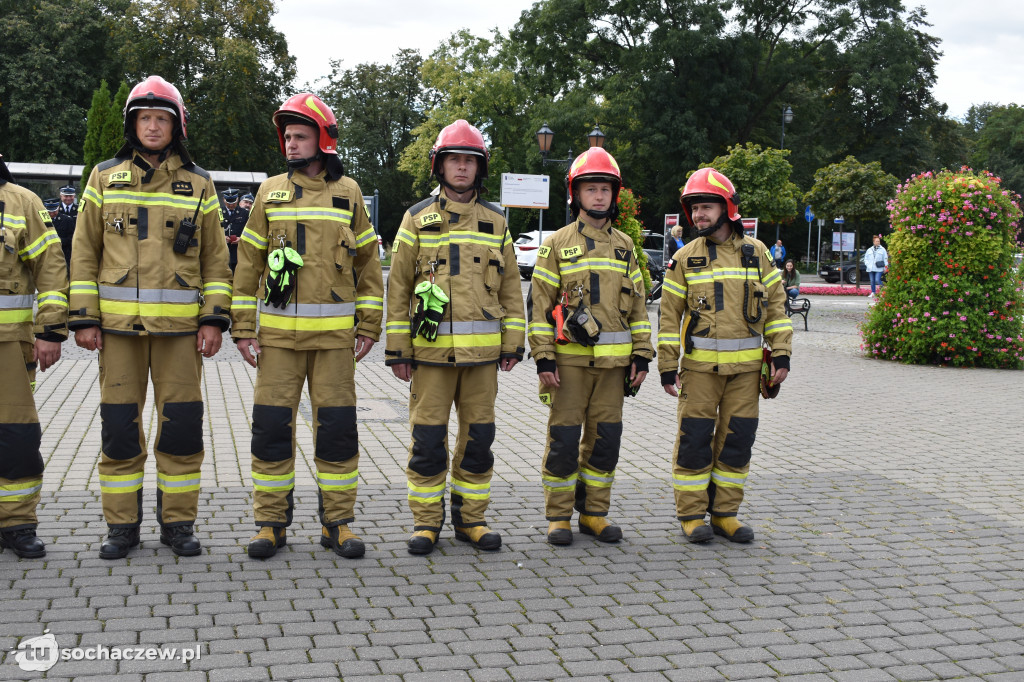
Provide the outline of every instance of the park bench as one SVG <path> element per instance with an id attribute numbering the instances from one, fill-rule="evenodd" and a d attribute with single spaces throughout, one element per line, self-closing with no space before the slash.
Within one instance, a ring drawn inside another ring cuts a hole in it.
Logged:
<path id="1" fill-rule="evenodd" d="M 811 307 L 810 299 L 802 298 L 790 299 L 787 295 L 785 303 L 785 311 L 787 316 L 791 317 L 795 314 L 803 317 L 806 332 L 808 329 L 807 315 Z"/>

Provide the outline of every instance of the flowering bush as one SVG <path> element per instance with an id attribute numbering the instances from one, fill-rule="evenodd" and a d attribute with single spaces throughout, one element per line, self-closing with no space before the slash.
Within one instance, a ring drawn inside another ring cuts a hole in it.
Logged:
<path id="1" fill-rule="evenodd" d="M 801 295 L 834 295 L 857 296 L 867 296 L 871 291 L 867 288 L 833 286 L 807 286 L 801 285 L 799 289 Z"/>
<path id="2" fill-rule="evenodd" d="M 649 293 L 651 287 L 650 273 L 647 268 L 647 257 L 643 249 L 643 243 L 644 239 L 643 232 L 645 228 L 639 217 L 640 200 L 629 188 L 621 188 L 618 198 L 619 215 L 612 226 L 626 234 L 634 241 L 634 249 L 644 280 L 646 289 Z"/>
<path id="3" fill-rule="evenodd" d="M 862 327 L 863 347 L 867 355 L 906 363 L 1005 368 L 1024 368 L 1024 290 L 1020 272 L 1014 268 L 1013 254 L 1021 249 L 1014 239 L 1021 214 L 1018 194 L 1001 188 L 1000 179 L 987 172 L 976 172 L 964 167 L 959 172 L 945 171 L 914 176 L 897 188 L 897 195 L 888 205 L 893 232 L 889 238 L 890 268 L 887 283 Z"/>

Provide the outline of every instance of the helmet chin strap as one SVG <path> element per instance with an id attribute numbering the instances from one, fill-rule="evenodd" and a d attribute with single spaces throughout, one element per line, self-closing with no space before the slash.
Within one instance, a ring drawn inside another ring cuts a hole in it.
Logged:
<path id="1" fill-rule="evenodd" d="M 299 159 L 287 159 L 287 165 L 290 170 L 298 170 L 307 167 L 320 158 L 320 154 L 319 153 L 313 156 Z"/>
<path id="2" fill-rule="evenodd" d="M 697 237 L 707 237 L 716 232 L 727 222 L 730 222 L 724 212 L 715 223 L 709 227 L 697 230 Z"/>
<path id="3" fill-rule="evenodd" d="M 600 220 L 612 218 L 614 211 L 610 209 L 599 211 L 592 210 L 586 209 L 582 210 L 589 216 L 597 220 Z"/>

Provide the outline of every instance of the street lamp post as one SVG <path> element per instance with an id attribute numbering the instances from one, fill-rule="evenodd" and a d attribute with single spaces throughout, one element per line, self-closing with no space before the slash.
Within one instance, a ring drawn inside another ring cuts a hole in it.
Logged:
<path id="1" fill-rule="evenodd" d="M 785 125 L 792 122 L 794 115 L 791 106 L 787 105 L 782 111 L 782 129 L 780 146 L 780 150 L 785 149 Z M 777 222 L 776 239 L 776 243 L 779 238 L 780 225 Z"/>
<path id="2" fill-rule="evenodd" d="M 560 166 L 567 170 L 575 158 L 572 149 L 568 149 L 568 159 L 551 159 L 547 157 L 551 149 L 554 133 L 545 122 L 541 129 L 537 131 L 536 136 L 540 153 L 542 157 L 542 165 L 555 164 Z M 588 140 L 590 147 L 603 147 L 606 136 L 596 124 L 594 128 L 588 135 Z M 568 199 L 568 186 L 566 186 L 566 224 L 570 223 L 571 217 Z M 568 177 L 565 182 L 568 183 Z"/>

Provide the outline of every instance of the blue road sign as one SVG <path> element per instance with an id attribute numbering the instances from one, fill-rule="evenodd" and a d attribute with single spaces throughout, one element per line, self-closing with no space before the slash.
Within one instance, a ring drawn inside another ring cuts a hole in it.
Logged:
<path id="1" fill-rule="evenodd" d="M 842 224 L 845 222 L 843 217 L 841 216 L 834 219 L 834 223 L 837 224 Z"/>
<path id="2" fill-rule="evenodd" d="M 812 210 L 812 208 L 809 204 L 805 209 L 805 220 L 809 222 L 813 221 L 815 219 L 815 215 Z"/>

